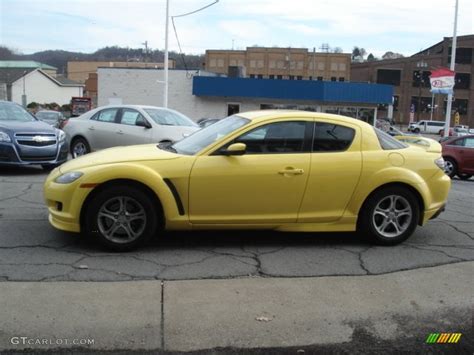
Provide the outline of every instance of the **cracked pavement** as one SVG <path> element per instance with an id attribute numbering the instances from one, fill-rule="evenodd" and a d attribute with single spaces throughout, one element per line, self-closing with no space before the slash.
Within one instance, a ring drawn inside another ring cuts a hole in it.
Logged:
<path id="1" fill-rule="evenodd" d="M 100 281 L 214 279 L 248 277 L 305 277 L 382 274 L 474 260 L 474 179 L 467 181 L 454 180 L 446 211 L 440 217 L 417 229 L 413 236 L 403 244 L 393 247 L 383 247 L 373 246 L 362 241 L 353 233 L 317 233 L 307 234 L 267 232 L 227 232 L 169 232 L 156 237 L 148 246 L 134 252 L 121 254 L 106 252 L 93 240 L 76 234 L 57 231 L 50 226 L 47 220 L 47 210 L 43 202 L 42 185 L 47 174 L 38 168 L 2 168 L 0 174 L 0 281 Z"/>

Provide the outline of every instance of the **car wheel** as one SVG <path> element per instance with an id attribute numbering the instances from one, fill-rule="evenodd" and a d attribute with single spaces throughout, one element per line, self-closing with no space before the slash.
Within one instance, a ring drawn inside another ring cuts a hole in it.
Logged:
<path id="1" fill-rule="evenodd" d="M 51 171 L 59 165 L 56 164 L 42 164 L 41 166 L 43 170 L 47 171 Z"/>
<path id="2" fill-rule="evenodd" d="M 458 173 L 457 176 L 462 180 L 467 180 L 471 178 L 473 176 L 470 174 L 466 174 Z"/>
<path id="3" fill-rule="evenodd" d="M 116 251 L 127 251 L 132 250 L 146 242 L 150 237 L 156 233 L 158 222 L 157 207 L 152 199 L 144 192 L 138 188 L 122 185 L 114 185 L 98 193 L 87 207 L 85 223 L 85 227 L 86 233 L 93 237 L 98 237 L 100 242 L 109 249 Z"/>
<path id="4" fill-rule="evenodd" d="M 90 153 L 90 147 L 88 143 L 84 138 L 79 137 L 74 139 L 71 145 L 71 154 L 73 158 L 76 158 L 86 154 Z"/>
<path id="5" fill-rule="evenodd" d="M 373 242 L 380 245 L 394 245 L 402 242 L 408 238 L 414 231 L 418 223 L 420 211 L 417 199 L 410 191 L 402 187 L 390 187 L 378 191 L 371 195 L 364 205 L 359 216 L 358 231 L 369 238 Z"/>
<path id="6" fill-rule="evenodd" d="M 445 158 L 445 173 L 451 178 L 453 178 L 457 173 L 457 165 L 455 161 L 453 159 L 449 158 Z"/>
<path id="7" fill-rule="evenodd" d="M 415 128 L 413 131 L 413 132 L 418 134 L 419 132 L 420 134 L 420 129 L 419 128 Z"/>

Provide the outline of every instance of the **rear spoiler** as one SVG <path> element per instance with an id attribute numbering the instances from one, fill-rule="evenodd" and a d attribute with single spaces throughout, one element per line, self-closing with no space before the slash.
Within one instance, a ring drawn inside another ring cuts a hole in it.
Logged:
<path id="1" fill-rule="evenodd" d="M 420 136 L 401 135 L 403 136 L 394 136 L 394 138 L 409 145 L 418 147 L 423 149 L 431 153 L 442 153 L 442 147 L 440 143 L 433 139 Z"/>

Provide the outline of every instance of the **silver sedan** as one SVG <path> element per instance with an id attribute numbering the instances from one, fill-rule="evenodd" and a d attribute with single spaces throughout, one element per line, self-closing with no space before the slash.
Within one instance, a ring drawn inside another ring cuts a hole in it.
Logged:
<path id="1" fill-rule="evenodd" d="M 90 111 L 80 116 L 69 119 L 63 127 L 68 139 L 73 158 L 98 150 L 110 147 L 153 143 L 175 142 L 198 130 L 199 126 L 189 118 L 178 112 L 173 110 L 159 107 L 138 105 L 116 105 L 101 107 Z"/>

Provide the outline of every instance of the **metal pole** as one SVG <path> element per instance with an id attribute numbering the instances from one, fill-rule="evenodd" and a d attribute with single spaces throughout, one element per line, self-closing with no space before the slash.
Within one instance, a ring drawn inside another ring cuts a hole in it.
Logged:
<path id="1" fill-rule="evenodd" d="M 430 121 L 434 120 L 433 119 L 434 102 L 434 93 L 432 93 L 431 109 L 430 116 Z"/>
<path id="2" fill-rule="evenodd" d="M 166 11 L 165 32 L 165 44 L 164 65 L 164 86 L 163 103 L 163 107 L 167 108 L 168 106 L 168 83 L 169 85 L 168 78 L 169 59 L 168 54 L 168 41 L 169 19 L 169 0 L 167 0 L 166 3 Z"/>
<path id="3" fill-rule="evenodd" d="M 455 5 L 455 10 L 454 25 L 452 42 L 451 57 L 450 70 L 454 71 L 455 69 L 456 44 L 457 40 L 457 28 L 458 6 L 458 0 L 456 0 Z M 452 99 L 453 95 L 448 93 L 446 114 L 445 118 L 444 137 L 449 137 L 449 131 L 451 119 Z"/>

